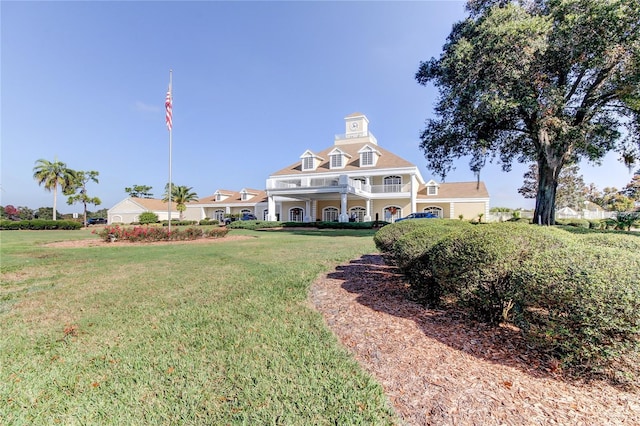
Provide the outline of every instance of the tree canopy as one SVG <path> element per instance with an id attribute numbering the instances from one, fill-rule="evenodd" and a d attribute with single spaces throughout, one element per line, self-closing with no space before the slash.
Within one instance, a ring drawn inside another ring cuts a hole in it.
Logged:
<path id="1" fill-rule="evenodd" d="M 435 107 L 436 118 L 430 119 L 421 135 L 421 148 L 424 152 L 428 168 L 444 177 L 453 168 L 455 159 L 468 156 L 472 170 L 478 173 L 487 161 L 498 161 L 507 172 L 514 162 L 535 162 L 538 167 L 538 185 L 536 197 L 535 220 L 543 224 L 555 224 L 556 189 L 559 175 L 564 166 L 577 163 L 582 157 L 596 163 L 614 149 L 628 166 L 640 159 L 640 3 L 636 0 L 473 0 L 468 3 L 469 18 L 455 24 L 444 46 L 441 56 L 421 63 L 415 77 L 421 85 L 434 84 L 439 90 L 439 98 Z"/>
<path id="2" fill-rule="evenodd" d="M 127 192 L 130 197 L 141 198 L 147 198 L 145 199 L 153 198 L 153 194 L 151 193 L 152 187 L 144 185 L 134 185 L 131 187 L 125 187 L 125 192 Z"/>
<path id="3" fill-rule="evenodd" d="M 165 187 L 165 193 L 163 199 L 164 202 L 169 202 L 169 187 L 171 187 L 171 201 L 176 203 L 176 208 L 179 212 L 181 220 L 186 209 L 186 203 L 199 200 L 198 199 L 197 193 L 193 192 L 191 187 L 175 185 L 171 185 L 167 184 Z"/>
<path id="4" fill-rule="evenodd" d="M 81 202 L 83 205 L 83 223 L 87 225 L 87 204 L 100 205 L 102 201 L 97 197 L 90 197 L 87 193 L 86 185 L 89 182 L 99 183 L 98 176 L 100 172 L 94 171 L 76 171 L 76 175 L 74 180 L 70 186 L 66 189 L 65 194 L 69 196 L 67 202 L 67 204 L 71 205 L 77 202 Z"/>
<path id="5" fill-rule="evenodd" d="M 53 204 L 53 220 L 57 219 L 57 190 L 59 186 L 64 191 L 73 184 L 76 178 L 76 171 L 69 169 L 65 163 L 57 160 L 57 159 L 52 162 L 44 159 L 40 159 L 36 161 L 36 165 L 33 170 L 34 172 L 33 178 L 48 191 L 53 192 L 54 199 Z"/>

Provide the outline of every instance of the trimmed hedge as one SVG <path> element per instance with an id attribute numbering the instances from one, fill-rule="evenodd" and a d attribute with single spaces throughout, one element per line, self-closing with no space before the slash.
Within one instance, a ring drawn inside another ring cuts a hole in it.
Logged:
<path id="1" fill-rule="evenodd" d="M 393 246 L 398 239 L 404 235 L 412 231 L 427 225 L 427 220 L 404 220 L 381 228 L 374 236 L 374 242 L 377 248 L 383 253 L 388 254 L 392 251 Z M 428 221 L 438 220 L 436 219 L 430 219 Z"/>
<path id="2" fill-rule="evenodd" d="M 427 266 L 432 277 L 431 285 L 436 287 L 428 293 L 454 298 L 457 304 L 468 309 L 475 318 L 492 323 L 511 320 L 519 323 L 517 314 L 522 307 L 522 302 L 518 297 L 519 291 L 511 277 L 512 273 L 523 262 L 540 251 L 553 250 L 566 244 L 554 229 L 518 223 L 499 223 L 478 227 L 474 227 L 446 236 L 421 257 L 421 262 Z"/>
<path id="3" fill-rule="evenodd" d="M 520 296 L 527 308 L 522 312 L 528 338 L 560 359 L 567 365 L 592 371 L 598 371 L 617 358 L 630 354 L 640 355 L 640 257 L 637 253 L 610 247 L 594 246 L 583 241 L 576 240 L 569 244 L 554 250 L 543 250 L 528 259 L 513 272 L 513 281 L 521 290 Z"/>
<path id="4" fill-rule="evenodd" d="M 47 220 L 33 219 L 35 220 L 16 221 L 0 220 L 0 230 L 57 230 L 55 229 L 64 230 L 76 230 L 82 228 L 82 223 L 76 221 L 64 220 Z"/>
<path id="5" fill-rule="evenodd" d="M 630 383 L 640 378 L 640 298 L 640 235 L 565 226 L 547 227 L 505 222 L 463 227 L 441 226 L 436 221 L 415 223 L 398 223 L 382 229 L 374 236 L 376 246 L 404 272 L 416 297 L 431 304 L 445 303 L 464 309 L 475 318 L 492 323 L 511 322 L 520 328 L 525 338 L 573 370 L 606 375 L 618 382 Z"/>

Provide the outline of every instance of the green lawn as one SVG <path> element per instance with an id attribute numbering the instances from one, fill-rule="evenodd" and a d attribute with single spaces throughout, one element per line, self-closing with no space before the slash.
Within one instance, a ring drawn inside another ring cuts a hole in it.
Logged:
<path id="1" fill-rule="evenodd" d="M 124 242 L 105 247 L 55 248 L 41 245 L 49 241 L 98 238 L 86 231 L 0 231 L 1 278 L 0 291 L 0 418 L 2 424 L 115 424 L 194 424 L 303 425 L 394 424 L 396 419 L 379 385 L 363 371 L 324 325 L 321 316 L 310 307 L 306 294 L 313 279 L 340 263 L 375 251 L 371 231 L 317 231 L 265 232 L 234 230 L 229 235 L 248 235 L 250 239 L 207 244 L 185 244 L 129 246 Z"/>

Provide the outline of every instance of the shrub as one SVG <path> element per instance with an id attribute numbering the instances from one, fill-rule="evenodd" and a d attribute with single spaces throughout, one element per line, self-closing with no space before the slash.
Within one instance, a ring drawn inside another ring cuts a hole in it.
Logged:
<path id="1" fill-rule="evenodd" d="M 205 234 L 202 228 L 191 227 L 184 229 L 172 229 L 170 233 L 167 227 L 143 226 L 137 226 L 130 228 L 126 228 L 117 226 L 106 226 L 96 233 L 105 241 L 110 242 L 118 240 L 125 240 L 135 242 L 174 241 L 192 240 L 200 238 Z M 225 228 L 224 232 L 217 232 L 217 237 L 226 235 L 227 230 Z M 216 234 L 214 231 L 211 235 Z"/>
<path id="2" fill-rule="evenodd" d="M 158 215 L 152 212 L 144 212 L 139 215 L 139 223 L 143 225 L 147 224 L 156 223 L 160 220 L 158 220 Z"/>
<path id="3" fill-rule="evenodd" d="M 402 269 L 426 252 L 441 238 L 456 229 L 465 229 L 470 226 L 470 222 L 465 222 L 442 219 L 432 219 L 421 221 L 420 226 L 398 237 L 393 243 L 389 253 L 394 262 Z"/>
<path id="4" fill-rule="evenodd" d="M 603 220 L 597 219 L 590 219 L 589 222 L 589 229 L 603 229 L 605 228 L 605 224 Z"/>
<path id="5" fill-rule="evenodd" d="M 540 251 L 514 270 L 514 282 L 525 291 L 527 309 L 522 312 L 527 325 L 525 336 L 563 361 L 565 365 L 594 372 L 604 367 L 618 357 L 640 352 L 640 260 L 637 253 L 616 248 L 588 245 L 577 236 L 573 243 L 553 250 Z"/>
<path id="6" fill-rule="evenodd" d="M 275 221 L 250 220 L 249 220 L 247 221 L 235 221 L 230 223 L 226 227 L 230 229 L 248 229 L 252 230 L 268 228 L 281 227 L 283 223 Z"/>
<path id="7" fill-rule="evenodd" d="M 216 219 L 215 219 L 206 218 L 199 221 L 199 225 L 205 226 L 208 225 L 219 225 L 219 221 Z"/>
<path id="8" fill-rule="evenodd" d="M 468 309 L 474 317 L 492 323 L 513 319 L 518 322 L 517 314 L 522 304 L 519 291 L 514 285 L 511 275 L 514 269 L 527 259 L 540 251 L 552 250 L 564 243 L 558 230 L 522 224 L 505 222 L 491 224 L 480 227 L 473 227 L 450 234 L 442 239 L 420 258 L 421 262 L 428 267 L 433 280 L 429 284 L 435 286 L 426 296 L 440 294 L 454 298 L 455 303 Z"/>
<path id="9" fill-rule="evenodd" d="M 640 225 L 640 212 L 617 212 L 613 218 L 607 219 L 605 221 L 607 225 L 607 229 L 612 228 L 614 229 L 630 231 L 631 227 Z"/>
<path id="10" fill-rule="evenodd" d="M 580 236 L 580 241 L 585 244 L 601 247 L 609 247 L 623 249 L 631 252 L 640 253 L 640 234 L 604 233 L 599 232 L 595 233 L 591 232 Z"/>
<path id="11" fill-rule="evenodd" d="M 4 220 L 0 221 L 0 229 L 5 230 L 57 230 L 55 229 L 64 230 L 74 230 L 82 228 L 82 223 L 78 221 L 68 220 L 53 220 L 33 219 L 35 220 L 14 221 Z"/>
<path id="12" fill-rule="evenodd" d="M 386 253 L 390 253 L 393 248 L 393 244 L 402 236 L 412 231 L 421 227 L 426 220 L 404 220 L 384 227 L 377 231 L 374 237 L 374 242 L 379 251 Z M 436 219 L 428 219 L 431 220 L 438 220 Z"/>
<path id="13" fill-rule="evenodd" d="M 179 221 L 173 220 L 171 222 L 172 227 L 175 226 L 189 226 L 194 225 L 198 223 L 198 221 L 192 220 L 183 220 Z M 162 226 L 168 226 L 168 221 L 164 220 L 166 221 L 162 221 Z"/>
<path id="14" fill-rule="evenodd" d="M 205 236 L 208 238 L 221 238 L 225 236 L 226 236 L 229 231 L 230 230 L 225 227 L 217 227 L 209 229 L 205 232 Z"/>

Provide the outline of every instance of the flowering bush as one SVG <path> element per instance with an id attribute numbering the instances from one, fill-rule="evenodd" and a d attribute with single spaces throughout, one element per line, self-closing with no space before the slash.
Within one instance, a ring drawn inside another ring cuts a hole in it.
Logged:
<path id="1" fill-rule="evenodd" d="M 113 226 L 106 226 L 98 231 L 92 231 L 101 237 L 105 242 L 113 242 L 117 240 L 125 240 L 133 242 L 179 241 L 194 240 L 203 237 L 204 233 L 202 229 L 191 227 L 183 230 L 177 229 L 172 229 L 170 233 L 168 228 L 164 228 L 151 226 L 135 226 L 131 228 L 126 228 L 117 225 Z M 224 236 L 229 231 L 223 228 L 214 228 L 207 232 L 206 236 L 215 238 Z"/>
<path id="2" fill-rule="evenodd" d="M 230 230 L 225 227 L 216 227 L 209 229 L 206 233 L 206 237 L 211 238 L 221 238 L 225 236 L 229 231 Z"/>

